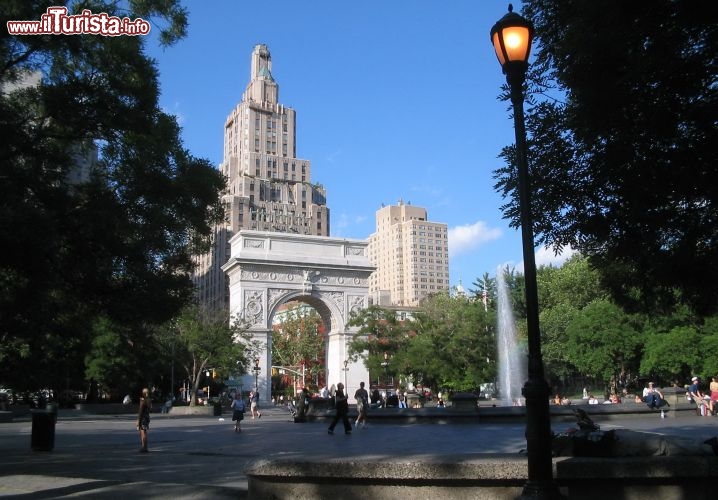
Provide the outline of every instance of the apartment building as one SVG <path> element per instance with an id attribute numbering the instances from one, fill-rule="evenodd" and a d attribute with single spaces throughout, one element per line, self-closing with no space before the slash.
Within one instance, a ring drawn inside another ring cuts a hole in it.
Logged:
<path id="1" fill-rule="evenodd" d="M 384 206 L 376 212 L 376 232 L 370 236 L 368 249 L 370 261 L 377 268 L 370 278 L 370 297 L 374 305 L 413 307 L 418 306 L 422 299 L 431 294 L 449 290 L 448 228 L 446 224 L 429 221 L 426 209 L 399 201 L 397 205 Z"/>
<path id="2" fill-rule="evenodd" d="M 228 260 L 230 251 L 229 242 L 232 236 L 242 229 L 284 232 L 322 236 L 330 236 L 330 214 L 326 202 L 326 192 L 322 186 L 311 182 L 311 161 L 296 157 L 296 110 L 279 103 L 279 87 L 272 74 L 271 53 L 266 45 L 255 45 L 251 55 L 250 80 L 240 102 L 229 114 L 224 125 L 223 163 L 219 167 L 228 180 L 227 192 L 223 198 L 226 216 L 225 223 L 216 229 L 212 249 L 207 253 L 196 258 L 197 267 L 193 276 L 200 304 L 212 309 L 223 309 L 229 306 L 228 283 L 221 267 Z"/>

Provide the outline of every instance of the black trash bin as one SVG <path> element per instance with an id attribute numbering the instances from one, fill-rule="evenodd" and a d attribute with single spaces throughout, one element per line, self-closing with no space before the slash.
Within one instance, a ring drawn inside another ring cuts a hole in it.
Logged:
<path id="1" fill-rule="evenodd" d="M 55 426 L 57 414 L 53 407 L 41 410 L 32 410 L 32 423 L 31 446 L 32 450 L 37 451 L 50 451 L 54 448 Z"/>

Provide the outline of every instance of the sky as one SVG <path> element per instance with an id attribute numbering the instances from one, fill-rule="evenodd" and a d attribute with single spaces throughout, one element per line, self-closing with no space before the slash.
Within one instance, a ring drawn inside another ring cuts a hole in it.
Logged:
<path id="1" fill-rule="evenodd" d="M 333 0 L 253 2 L 245 0 L 187 1 L 189 28 L 187 38 L 164 50 L 149 35 L 146 51 L 156 60 L 160 75 L 162 109 L 178 117 L 185 147 L 195 156 L 206 158 L 217 166 L 223 161 L 223 127 L 228 114 L 240 101 L 250 77 L 251 52 L 256 44 L 267 44 L 272 56 L 272 73 L 279 86 L 279 103 L 297 110 L 297 157 L 311 161 L 312 181 L 326 187 L 331 236 L 366 240 L 375 230 L 375 214 L 383 205 L 396 204 L 400 200 L 427 209 L 429 221 L 446 223 L 449 229 L 450 283 L 469 290 L 486 273 L 493 277 L 500 266 L 524 270 L 520 231 L 510 228 L 499 207 L 506 202 L 493 188 L 492 172 L 503 164 L 498 155 L 503 147 L 514 143 L 514 130 L 508 103 L 497 100 L 504 78 L 490 42 L 489 30 L 508 10 L 507 0 L 368 0 L 352 2 Z M 551 250 L 537 249 L 536 264 L 560 265 L 570 253 L 556 257 Z"/>

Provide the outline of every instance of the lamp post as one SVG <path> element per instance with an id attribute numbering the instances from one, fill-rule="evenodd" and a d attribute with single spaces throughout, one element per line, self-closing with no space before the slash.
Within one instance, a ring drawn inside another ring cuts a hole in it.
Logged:
<path id="1" fill-rule="evenodd" d="M 348 391 L 348 382 L 347 378 L 348 372 L 348 361 L 346 358 L 343 363 L 344 367 L 343 372 L 344 370 L 344 381 L 345 391 Z"/>
<path id="2" fill-rule="evenodd" d="M 513 12 L 513 7 L 509 3 L 509 12 L 491 28 L 490 37 L 510 89 L 510 94 L 514 112 L 514 122 L 516 143 L 515 154 L 518 173 L 518 188 L 524 265 L 528 342 L 528 379 L 523 386 L 522 393 L 526 400 L 526 432 L 528 463 L 528 479 L 522 491 L 522 498 L 561 498 L 553 476 L 553 468 L 551 452 L 551 438 L 550 417 L 548 400 L 550 391 L 544 375 L 539 324 L 538 301 L 530 186 L 526 153 L 526 136 L 523 106 L 523 89 L 534 30 L 532 22 Z"/>
<path id="3" fill-rule="evenodd" d="M 306 386 L 305 375 L 305 363 L 303 360 L 301 364 L 302 368 L 302 386 L 303 390 Z"/>
<path id="4" fill-rule="evenodd" d="M 211 372 L 208 370 L 204 372 L 204 373 L 207 378 L 207 400 L 205 403 L 205 404 L 209 404 L 209 396 L 210 386 L 212 382 L 212 379 L 210 378 Z"/>
<path id="5" fill-rule="evenodd" d="M 255 377 L 255 394 L 258 390 L 258 376 L 261 370 L 261 368 L 259 365 L 260 360 L 257 356 L 254 360 L 254 365 L 253 370 Z"/>

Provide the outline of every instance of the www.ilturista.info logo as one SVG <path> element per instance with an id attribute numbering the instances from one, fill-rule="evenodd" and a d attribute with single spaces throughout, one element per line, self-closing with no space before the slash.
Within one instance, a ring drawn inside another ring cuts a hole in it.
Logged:
<path id="1" fill-rule="evenodd" d="M 66 7 L 62 6 L 47 7 L 46 14 L 41 15 L 40 21 L 7 21 L 7 27 L 9 35 L 33 35 L 62 34 L 68 35 L 79 34 L 87 34 L 109 36 L 119 36 L 126 35 L 130 36 L 147 35 L 150 31 L 150 23 L 140 18 L 133 20 L 111 16 L 105 13 L 93 14 L 90 10 L 84 9 L 81 14 L 69 15 Z"/>

